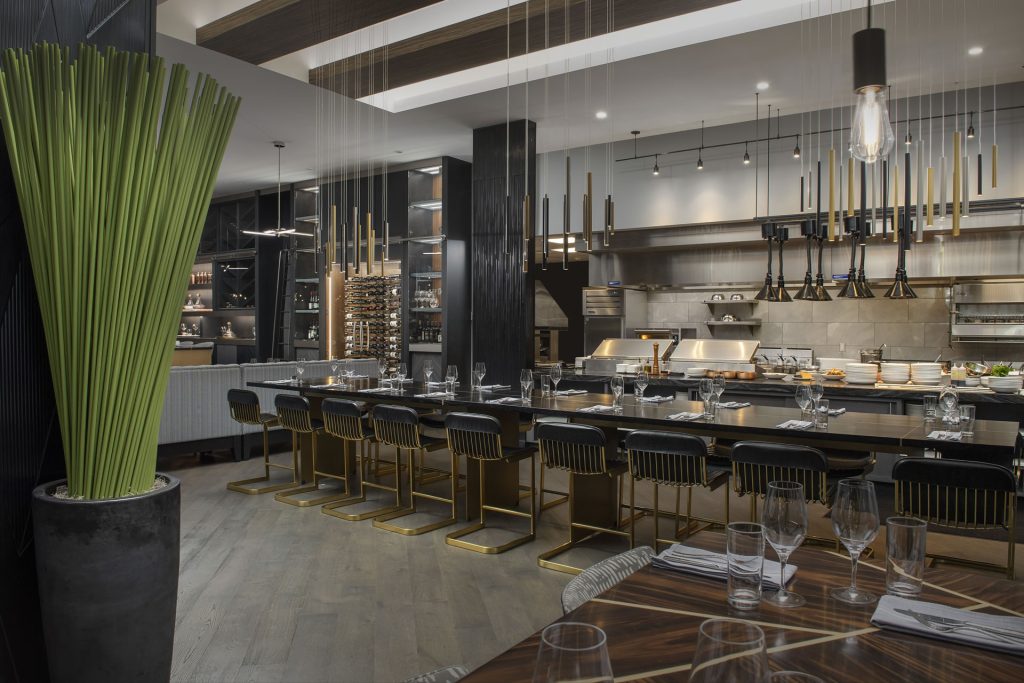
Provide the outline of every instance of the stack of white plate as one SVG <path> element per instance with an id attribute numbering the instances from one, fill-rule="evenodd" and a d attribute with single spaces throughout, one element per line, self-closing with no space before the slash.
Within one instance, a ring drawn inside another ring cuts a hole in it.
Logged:
<path id="1" fill-rule="evenodd" d="M 705 376 L 707 372 L 707 368 L 701 367 L 692 367 L 684 369 L 684 375 L 688 378 L 701 378 Z"/>
<path id="2" fill-rule="evenodd" d="M 989 378 L 988 383 L 989 388 L 999 393 L 1015 393 L 1021 391 L 1024 386 L 1024 377 L 1017 375 L 1016 376 L 998 377 L 993 376 Z"/>
<path id="3" fill-rule="evenodd" d="M 936 385 L 941 384 L 942 376 L 942 365 L 939 363 L 933 363 L 920 362 L 911 364 L 911 375 L 913 384 L 926 385 Z"/>
<path id="4" fill-rule="evenodd" d="M 846 367 L 846 382 L 853 384 L 873 384 L 877 381 L 878 367 L 875 363 L 861 363 L 849 362 Z"/>
<path id="5" fill-rule="evenodd" d="M 888 362 L 881 363 L 881 378 L 883 383 L 890 384 L 904 384 L 908 382 L 910 378 L 910 366 L 908 363 Z"/>

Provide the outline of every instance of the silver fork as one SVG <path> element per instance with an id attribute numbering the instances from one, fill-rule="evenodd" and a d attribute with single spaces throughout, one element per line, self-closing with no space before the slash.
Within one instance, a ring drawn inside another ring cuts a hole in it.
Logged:
<path id="1" fill-rule="evenodd" d="M 1024 636 L 1013 632 L 1004 631 L 996 628 L 921 613 L 911 610 L 896 609 L 898 613 L 910 616 L 924 626 L 939 633 L 957 632 L 966 630 L 971 631 L 995 638 L 1006 644 L 1024 645 Z"/>

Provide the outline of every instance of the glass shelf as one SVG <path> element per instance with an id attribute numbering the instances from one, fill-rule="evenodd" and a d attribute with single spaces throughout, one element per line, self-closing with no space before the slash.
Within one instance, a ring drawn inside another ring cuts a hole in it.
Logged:
<path id="1" fill-rule="evenodd" d="M 418 272 L 410 273 L 410 277 L 416 279 L 439 279 L 443 277 L 443 272 L 434 271 L 432 272 Z"/>

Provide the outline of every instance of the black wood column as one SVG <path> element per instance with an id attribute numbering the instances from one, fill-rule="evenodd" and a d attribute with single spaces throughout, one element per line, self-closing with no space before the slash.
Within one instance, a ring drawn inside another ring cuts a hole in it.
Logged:
<path id="1" fill-rule="evenodd" d="M 25 237 L 6 148 L 0 132 L 0 352 L 0 502 L 0 616 L 0 681 L 46 681 L 48 674 L 39 612 L 30 511 L 30 494 L 35 485 L 64 476 L 63 452 L 51 383 L 44 335 Z M 1 0 L 0 5 L 0 48 L 23 47 L 45 40 L 77 47 L 81 41 L 139 51 L 151 51 L 154 43 L 155 0 Z"/>
<path id="2" fill-rule="evenodd" d="M 472 252 L 471 269 L 473 362 L 486 362 L 487 372 L 484 382 L 510 384 L 517 390 L 521 369 L 533 366 L 534 288 L 533 239 L 527 244 L 529 272 L 523 273 L 523 200 L 528 186 L 531 199 L 531 225 L 536 227 L 537 204 L 535 122 L 520 120 L 508 125 L 504 123 L 474 130 L 473 144 L 472 223 Z"/>

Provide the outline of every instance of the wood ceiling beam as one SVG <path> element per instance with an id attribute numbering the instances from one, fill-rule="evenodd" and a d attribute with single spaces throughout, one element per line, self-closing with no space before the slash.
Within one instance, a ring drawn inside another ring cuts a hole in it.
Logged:
<path id="1" fill-rule="evenodd" d="M 441 0 L 261 0 L 197 29 L 195 42 L 201 46 L 255 64 L 260 64 L 436 3 Z"/>
<path id="2" fill-rule="evenodd" d="M 604 34 L 725 4 L 733 0 L 613 0 L 613 26 L 608 16 L 609 2 L 605 0 L 549 0 L 546 27 L 543 2 L 534 0 L 512 6 L 508 14 L 503 9 L 391 44 L 387 49 L 388 89 L 406 85 L 506 59 L 508 45 L 512 58 L 526 54 L 528 26 L 530 54 L 545 49 L 545 37 L 550 48 Z M 383 69 L 384 49 L 377 48 L 309 70 L 309 83 L 358 99 L 384 90 Z M 568 37 L 566 33 L 566 11 L 568 11 Z"/>

